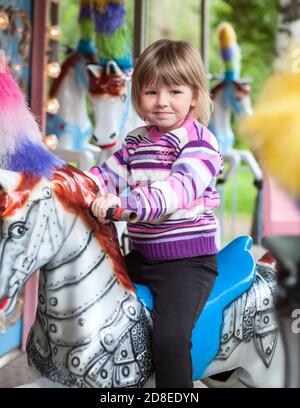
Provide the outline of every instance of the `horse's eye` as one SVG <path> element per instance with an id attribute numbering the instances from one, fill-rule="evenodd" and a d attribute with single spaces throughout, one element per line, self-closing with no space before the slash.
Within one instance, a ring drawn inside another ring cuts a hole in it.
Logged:
<path id="1" fill-rule="evenodd" d="M 27 230 L 27 229 L 23 223 L 19 223 L 12 225 L 9 229 L 9 237 L 16 238 L 16 239 L 20 238 L 24 236 Z"/>

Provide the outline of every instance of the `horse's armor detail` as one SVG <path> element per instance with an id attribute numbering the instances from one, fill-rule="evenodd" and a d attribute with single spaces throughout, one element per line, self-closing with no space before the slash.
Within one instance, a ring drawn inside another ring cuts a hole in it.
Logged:
<path id="1" fill-rule="evenodd" d="M 150 376 L 152 371 L 150 344 L 151 338 L 151 319 L 140 302 L 130 295 L 120 304 L 116 315 L 112 317 L 111 322 L 105 327 L 101 329 L 94 340 L 87 344 L 76 347 L 70 348 L 67 358 L 67 367 L 61 367 L 53 363 L 55 356 L 59 354 L 61 346 L 49 340 L 50 345 L 49 354 L 45 355 L 35 340 L 32 333 L 28 340 L 27 347 L 28 361 L 44 376 L 54 382 L 58 382 L 69 387 L 94 387 L 98 388 L 115 387 L 142 387 Z"/>
<path id="2" fill-rule="evenodd" d="M 257 274 L 253 286 L 228 307 L 224 313 L 225 318 L 223 325 L 221 345 L 216 359 L 226 360 L 234 350 L 242 341 L 249 342 L 253 337 L 257 352 L 266 366 L 269 367 L 273 357 L 279 333 L 277 321 L 275 319 L 273 304 L 271 294 L 274 293 L 276 285 L 274 274 L 270 268 L 269 274 L 265 265 L 263 269 L 258 263 L 257 266 Z M 236 314 L 238 310 L 243 310 L 240 315 Z"/>

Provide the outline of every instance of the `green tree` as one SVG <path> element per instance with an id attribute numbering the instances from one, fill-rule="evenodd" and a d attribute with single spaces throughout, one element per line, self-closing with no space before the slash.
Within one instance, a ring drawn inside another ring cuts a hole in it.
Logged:
<path id="1" fill-rule="evenodd" d="M 60 3 L 60 20 L 62 31 L 61 44 L 68 47 L 75 48 L 78 42 L 80 35 L 78 19 L 79 17 L 79 0 L 62 0 Z"/>

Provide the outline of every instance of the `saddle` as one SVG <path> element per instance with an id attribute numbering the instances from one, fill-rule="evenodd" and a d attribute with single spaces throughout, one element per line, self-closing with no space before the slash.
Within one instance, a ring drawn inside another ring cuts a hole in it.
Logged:
<path id="1" fill-rule="evenodd" d="M 248 236 L 237 237 L 217 254 L 219 275 L 217 277 L 212 291 L 207 302 L 192 331 L 192 350 L 193 380 L 197 380 L 203 377 L 203 374 L 210 363 L 214 359 L 218 352 L 221 340 L 220 335 L 223 322 L 223 311 L 229 304 L 249 289 L 255 279 L 256 273 L 255 263 L 250 251 L 252 244 L 252 238 Z M 153 310 L 153 297 L 149 288 L 143 285 L 135 284 L 138 298 L 142 301 L 149 310 Z"/>

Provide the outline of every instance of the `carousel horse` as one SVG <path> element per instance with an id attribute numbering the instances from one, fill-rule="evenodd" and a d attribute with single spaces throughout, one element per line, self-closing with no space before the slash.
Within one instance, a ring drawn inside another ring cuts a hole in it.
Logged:
<path id="1" fill-rule="evenodd" d="M 70 162 L 76 162 L 81 169 L 87 170 L 93 166 L 98 160 L 100 153 L 99 148 L 89 143 L 93 133 L 91 122 L 88 115 L 87 103 L 88 87 L 88 78 L 86 73 L 85 64 L 96 61 L 94 50 L 91 41 L 80 40 L 76 51 L 70 54 L 62 65 L 62 69 L 58 78 L 53 81 L 50 91 L 50 98 L 54 98 L 58 100 L 60 108 L 57 114 L 48 114 L 47 121 L 47 134 L 55 134 L 58 139 L 57 155 L 63 159 Z"/>
<path id="2" fill-rule="evenodd" d="M 95 121 L 93 139 L 94 143 L 102 149 L 98 160 L 98 165 L 102 165 L 112 154 L 120 148 L 125 137 L 130 131 L 144 124 L 136 112 L 131 102 L 131 74 L 126 75 L 119 67 L 115 61 L 108 61 L 105 67 L 93 64 L 88 64 L 87 68 L 89 75 L 89 98 L 93 106 Z M 118 235 L 123 248 L 125 250 L 126 230 L 126 222 L 119 222 L 117 225 Z"/>
<path id="3" fill-rule="evenodd" d="M 224 79 L 220 81 L 213 87 L 211 92 L 214 103 L 214 108 L 209 126 L 209 128 L 215 135 L 219 142 L 221 151 L 224 158 L 229 164 L 229 169 L 224 173 L 223 181 L 226 181 L 230 176 L 236 172 L 242 160 L 246 162 L 254 175 L 256 184 L 259 185 L 262 180 L 262 172 L 254 157 L 250 151 L 233 149 L 234 139 L 234 133 L 231 125 L 232 113 L 236 114 L 239 117 L 252 115 L 252 108 L 250 96 L 250 88 L 249 81 L 240 79 L 240 53 L 239 48 L 236 42 L 236 35 L 231 25 L 227 23 L 222 23 L 219 28 L 219 38 L 221 49 L 221 55 L 225 63 L 225 72 Z"/>
<path id="4" fill-rule="evenodd" d="M 125 74 L 119 67 L 116 62 L 111 60 L 107 62 L 106 67 L 101 67 L 100 65 L 88 64 L 87 68 L 89 75 L 89 97 L 94 109 L 95 124 L 93 138 L 96 145 L 101 147 L 101 155 L 98 164 L 101 165 L 112 153 L 120 148 L 123 141 L 128 132 L 144 124 L 136 112 L 131 102 L 131 74 Z"/>
<path id="5" fill-rule="evenodd" d="M 89 215 L 89 205 L 96 196 L 98 189 L 96 182 L 78 169 L 66 165 L 52 170 L 51 180 L 31 174 L 0 170 L 1 243 L 0 248 L 0 311 L 8 314 L 13 310 L 19 293 L 24 285 L 36 270 L 40 269 L 37 315 L 27 341 L 28 362 L 37 376 L 48 379 L 48 384 L 72 387 L 140 387 L 146 384 L 153 371 L 151 360 L 151 337 L 153 298 L 148 288 L 140 285 L 134 286 L 127 276 L 113 224 L 101 224 Z M 193 329 L 192 342 L 193 379 L 196 380 L 231 370 L 238 374 L 238 380 L 249 386 L 268 387 L 278 387 L 282 385 L 282 375 L 283 357 L 281 339 L 273 312 L 272 299 L 276 285 L 274 269 L 264 264 L 255 264 L 250 252 L 251 241 L 250 237 L 240 237 L 219 253 L 218 258 L 220 273 L 206 306 Z"/>
<path id="6" fill-rule="evenodd" d="M 261 170 L 251 152 L 244 150 L 238 150 L 233 148 L 234 138 L 234 134 L 231 125 L 232 112 L 239 117 L 246 115 L 251 115 L 252 110 L 250 96 L 250 87 L 248 83 L 240 80 L 228 80 L 224 79 L 212 88 L 212 96 L 214 103 L 214 108 L 210 123 L 209 128 L 216 136 L 219 142 L 223 157 L 229 164 L 229 169 L 225 172 L 223 180 L 227 181 L 229 177 L 237 171 L 242 161 L 246 162 L 249 166 L 255 178 L 257 185 L 262 179 L 262 175 Z"/>

